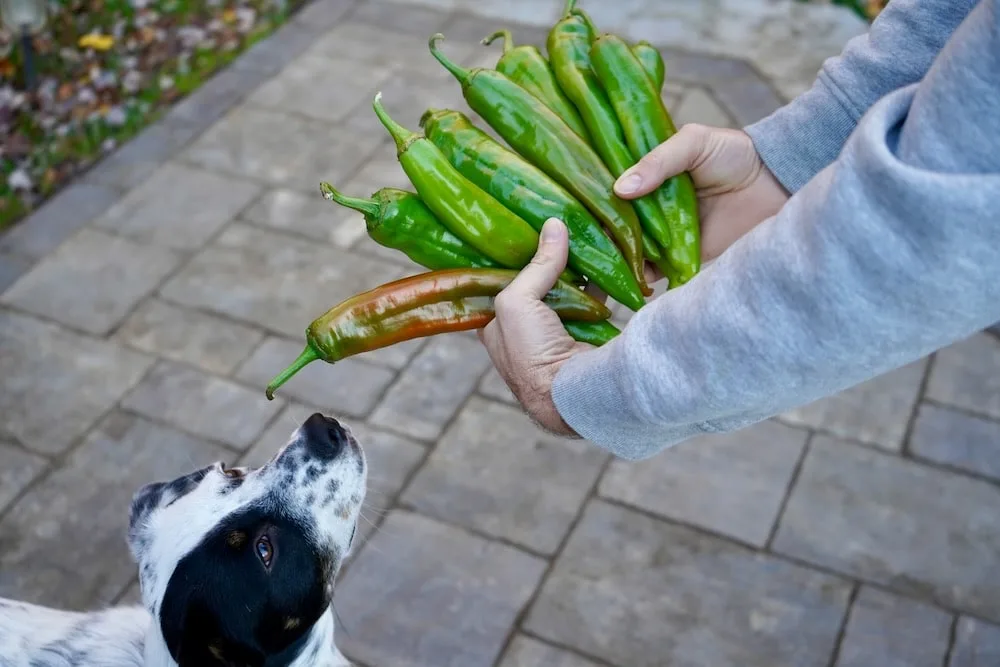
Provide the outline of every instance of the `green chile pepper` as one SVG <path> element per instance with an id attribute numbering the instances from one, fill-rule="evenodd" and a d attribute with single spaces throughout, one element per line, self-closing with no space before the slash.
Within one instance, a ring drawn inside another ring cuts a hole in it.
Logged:
<path id="1" fill-rule="evenodd" d="M 651 76 L 657 89 L 662 91 L 665 80 L 665 65 L 661 53 L 654 47 L 644 40 L 632 45 L 631 49 L 633 53 L 642 65 L 644 70 Z"/>
<path id="2" fill-rule="evenodd" d="M 575 340 L 593 345 L 599 347 L 607 343 L 622 332 L 609 321 L 605 320 L 600 322 L 589 322 L 567 321 L 563 322 L 564 327 L 567 331 Z"/>
<path id="3" fill-rule="evenodd" d="M 615 196 L 613 189 L 615 179 L 588 143 L 577 134 L 553 111 L 540 100 L 502 73 L 485 68 L 465 69 L 448 59 L 438 48 L 437 43 L 444 37 L 439 32 L 429 39 L 430 52 L 460 83 L 464 97 L 471 107 L 518 153 L 572 193 L 605 225 L 621 250 L 644 294 L 652 294 L 644 280 L 640 223 L 630 203 Z"/>
<path id="4" fill-rule="evenodd" d="M 469 180 L 455 169 L 440 150 L 427 138 L 412 132 L 392 120 L 382 105 L 380 91 L 374 98 L 373 107 L 378 118 L 396 143 L 398 160 L 423 202 L 452 233 L 491 259 L 507 268 L 520 270 L 531 261 L 538 247 L 539 235 L 531 226 Z M 563 278 L 577 283 L 578 277 L 567 271 Z"/>
<path id="5" fill-rule="evenodd" d="M 350 197 L 338 191 L 330 183 L 323 182 L 320 186 L 321 192 L 326 199 L 363 213 L 369 237 L 382 246 L 402 252 L 414 262 L 431 270 L 454 268 L 500 268 L 501 266 L 449 231 L 435 216 L 417 194 L 396 188 L 382 188 L 367 198 Z"/>
<path id="6" fill-rule="evenodd" d="M 619 37 L 611 34 L 605 34 L 594 41 L 590 54 L 595 73 L 609 98 L 624 132 L 627 144 L 635 160 L 640 159 L 674 134 L 676 130 L 659 92 L 625 41 Z M 652 193 L 668 220 L 669 239 L 654 238 L 665 250 L 670 264 L 676 269 L 681 284 L 690 280 L 700 270 L 700 231 L 696 193 L 690 175 L 686 171 L 668 180 Z"/>
<path id="7" fill-rule="evenodd" d="M 621 253 L 586 207 L 549 176 L 475 126 L 467 116 L 460 111 L 429 109 L 421 118 L 420 125 L 425 135 L 442 151 L 457 170 L 539 231 L 548 218 L 553 217 L 563 220 L 569 231 L 569 267 L 588 278 L 610 296 L 635 311 L 645 304 L 640 287 Z"/>
<path id="8" fill-rule="evenodd" d="M 510 30 L 500 30 L 482 40 L 482 45 L 490 45 L 496 38 L 503 37 L 503 52 L 494 69 L 504 74 L 534 95 L 549 107 L 581 137 L 589 141 L 587 129 L 574 106 L 559 87 L 549 63 L 537 47 L 530 45 L 514 46 Z"/>

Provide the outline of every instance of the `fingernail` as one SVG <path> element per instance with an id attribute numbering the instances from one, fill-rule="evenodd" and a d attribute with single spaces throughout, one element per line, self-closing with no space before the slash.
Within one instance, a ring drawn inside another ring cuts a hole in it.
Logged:
<path id="1" fill-rule="evenodd" d="M 642 178 L 640 174 L 635 172 L 624 174 L 624 176 L 616 183 L 616 190 L 623 194 L 629 194 L 638 191 L 642 184 Z"/>
<path id="2" fill-rule="evenodd" d="M 543 225 L 541 233 L 541 238 L 543 243 L 547 243 L 556 241 L 560 238 L 559 222 L 554 218 L 549 218 Z"/>

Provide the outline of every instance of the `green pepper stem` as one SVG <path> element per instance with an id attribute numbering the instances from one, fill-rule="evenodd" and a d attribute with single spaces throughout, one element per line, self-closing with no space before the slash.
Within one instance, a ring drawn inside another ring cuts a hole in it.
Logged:
<path id="1" fill-rule="evenodd" d="M 404 127 L 392 119 L 384 108 L 381 102 L 382 93 L 380 91 L 376 93 L 373 102 L 373 108 L 381 124 L 385 127 L 392 137 L 399 151 L 403 152 L 406 148 L 418 135 Z"/>
<path id="2" fill-rule="evenodd" d="M 445 36 L 441 33 L 435 33 L 429 40 L 428 44 L 432 55 L 464 86 L 470 77 L 470 70 L 461 67 L 445 56 L 440 50 L 438 44 Z"/>
<path id="3" fill-rule="evenodd" d="M 576 8 L 572 8 L 569 13 L 580 18 L 586 25 L 592 34 L 592 39 L 596 39 L 599 35 L 596 27 L 592 20 L 584 10 Z"/>
<path id="4" fill-rule="evenodd" d="M 566 0 L 564 8 L 564 16 L 568 16 L 575 8 L 577 0 Z"/>
<path id="5" fill-rule="evenodd" d="M 480 42 L 485 46 L 489 45 L 499 37 L 503 37 L 503 44 L 502 53 L 506 54 L 514 48 L 513 38 L 510 30 L 504 29 L 505 30 L 500 30 L 485 38 Z"/>
<path id="6" fill-rule="evenodd" d="M 273 400 L 274 391 L 282 385 L 304 367 L 308 364 L 321 358 L 317 352 L 308 344 L 305 349 L 293 363 L 280 373 L 267 385 L 265 393 L 268 400 Z"/>
<path id="7" fill-rule="evenodd" d="M 321 192 L 325 199 L 335 202 L 343 206 L 353 209 L 373 218 L 377 218 L 380 212 L 379 204 L 373 200 L 348 196 L 336 190 L 333 186 L 326 182 L 321 182 L 320 187 Z"/>
<path id="8" fill-rule="evenodd" d="M 422 115 L 418 122 L 419 127 L 423 129 L 430 120 L 432 116 L 439 113 L 440 110 L 433 108 L 428 108 Z"/>

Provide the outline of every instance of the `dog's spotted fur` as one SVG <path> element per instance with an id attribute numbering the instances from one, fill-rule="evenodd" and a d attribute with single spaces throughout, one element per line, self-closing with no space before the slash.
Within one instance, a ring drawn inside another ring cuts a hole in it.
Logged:
<path id="1" fill-rule="evenodd" d="M 128 543 L 138 567 L 143 606 L 114 608 L 92 613 L 68 612 L 0 599 L 0 667 L 340 667 L 350 665 L 333 643 L 334 619 L 331 604 L 335 577 L 352 544 L 367 483 L 364 453 L 347 429 L 334 420 L 315 413 L 297 429 L 286 446 L 260 469 L 227 469 L 221 464 L 211 465 L 174 480 L 145 486 L 134 495 L 129 518 Z"/>

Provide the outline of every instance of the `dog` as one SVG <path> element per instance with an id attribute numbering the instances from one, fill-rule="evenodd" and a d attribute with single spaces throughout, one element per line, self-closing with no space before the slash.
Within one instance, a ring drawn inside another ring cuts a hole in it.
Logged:
<path id="1" fill-rule="evenodd" d="M 363 450 L 346 425 L 316 412 L 297 428 L 286 445 L 261 468 L 228 468 L 220 462 L 170 481 L 148 484 L 134 494 L 129 513 L 127 544 L 138 568 L 142 604 L 81 613 L 56 610 L 0 598 L 0 667 L 347 667 L 351 665 L 334 644 L 333 588 L 341 565 L 353 546 L 358 518 L 367 488 L 367 464 Z"/>

